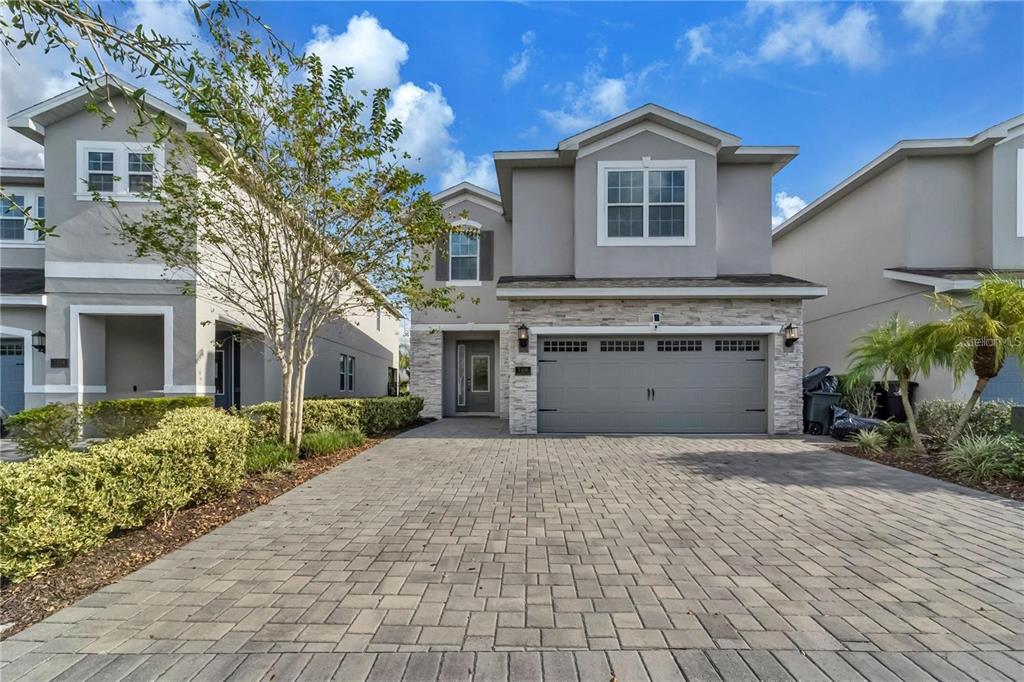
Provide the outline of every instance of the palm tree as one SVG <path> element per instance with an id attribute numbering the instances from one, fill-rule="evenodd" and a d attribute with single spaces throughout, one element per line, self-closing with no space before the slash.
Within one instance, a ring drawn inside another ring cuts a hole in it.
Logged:
<path id="1" fill-rule="evenodd" d="M 917 375 L 927 375 L 931 367 L 933 355 L 930 348 L 922 343 L 913 324 L 895 315 L 855 338 L 848 354 L 850 364 L 847 371 L 856 380 L 872 380 L 879 378 L 884 381 L 892 375 L 899 383 L 901 399 L 906 415 L 915 451 L 922 453 L 924 449 L 909 396 L 909 383 Z"/>
<path id="2" fill-rule="evenodd" d="M 957 382 L 963 379 L 968 370 L 972 370 L 977 380 L 973 392 L 965 404 L 951 433 L 947 444 L 952 445 L 958 441 L 972 412 L 987 384 L 999 373 L 1008 357 L 1024 353 L 1024 287 L 1019 280 L 1006 275 L 992 273 L 983 277 L 980 283 L 965 300 L 941 294 L 931 296 L 937 306 L 950 312 L 951 316 L 948 320 L 922 325 L 918 331 L 923 342 L 942 352 L 940 363 L 951 369 Z"/>

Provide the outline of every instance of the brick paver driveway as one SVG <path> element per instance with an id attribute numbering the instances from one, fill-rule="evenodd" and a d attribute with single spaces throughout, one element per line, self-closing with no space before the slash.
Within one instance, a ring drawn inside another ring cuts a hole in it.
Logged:
<path id="1" fill-rule="evenodd" d="M 295 679 L 386 680 L 527 679 L 607 681 L 705 679 L 1023 680 L 1022 593 L 1024 507 L 996 498 L 819 449 L 796 439 L 644 437 L 506 437 L 494 420 L 459 420 L 433 424 L 386 443 L 177 551 L 4 643 L 2 679 L 29 679 Z"/>

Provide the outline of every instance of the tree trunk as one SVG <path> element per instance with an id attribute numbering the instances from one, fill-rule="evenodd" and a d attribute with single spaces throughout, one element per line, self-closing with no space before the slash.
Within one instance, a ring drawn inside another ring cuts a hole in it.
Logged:
<path id="1" fill-rule="evenodd" d="M 279 408 L 279 439 L 281 443 L 287 445 L 291 444 L 291 374 L 290 369 L 287 365 L 283 365 L 281 379 L 281 398 Z"/>
<path id="2" fill-rule="evenodd" d="M 303 396 L 300 384 L 300 376 L 301 372 L 300 367 L 294 352 L 292 352 L 290 360 L 291 364 L 291 377 L 290 388 L 291 392 L 290 413 L 290 425 L 291 429 L 290 436 L 291 442 L 297 450 L 300 445 L 301 437 L 303 426 L 300 417 L 299 409 L 300 411 Z"/>
<path id="3" fill-rule="evenodd" d="M 978 377 L 975 388 L 959 416 L 946 444 L 948 446 L 952 446 L 960 439 L 973 410 L 990 379 L 986 377 Z"/>
<path id="4" fill-rule="evenodd" d="M 907 421 L 914 447 L 915 452 L 924 452 L 925 448 L 916 424 L 916 418 L 910 401 L 909 390 L 909 378 L 900 377 L 899 381 L 901 397 L 901 401 L 907 416 Z"/>
<path id="5" fill-rule="evenodd" d="M 295 441 L 297 446 L 301 445 L 304 429 L 304 421 L 305 383 L 307 363 L 302 362 L 295 368 L 296 378 L 296 390 L 294 419 L 295 433 Z"/>

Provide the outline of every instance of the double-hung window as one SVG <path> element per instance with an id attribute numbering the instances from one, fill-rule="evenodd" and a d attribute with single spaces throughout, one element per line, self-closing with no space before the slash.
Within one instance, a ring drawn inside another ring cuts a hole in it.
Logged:
<path id="1" fill-rule="evenodd" d="M 479 240 L 477 236 L 461 233 L 451 233 L 450 240 L 450 281 L 467 281 L 474 282 L 479 281 Z"/>
<path id="2" fill-rule="evenodd" d="M 350 392 L 354 390 L 354 377 L 355 357 L 347 354 L 340 354 L 340 378 L 339 389 L 342 391 L 348 391 Z"/>
<path id="3" fill-rule="evenodd" d="M 671 161 L 644 159 L 639 161 L 598 161 L 598 227 L 597 242 L 599 246 L 686 246 L 695 245 L 694 160 L 677 160 Z"/>
<path id="4" fill-rule="evenodd" d="M 45 226 L 45 198 L 41 190 L 16 188 L 18 189 L 4 189 L 3 194 L 0 198 L 0 240 L 8 242 L 22 242 L 26 244 L 32 244 L 43 239 L 43 234 L 32 228 Z"/>
<path id="5" fill-rule="evenodd" d="M 115 198 L 119 201 L 148 201 L 152 199 L 145 194 L 152 190 L 158 181 L 164 158 L 162 146 L 140 142 L 77 141 L 77 167 L 79 180 L 76 195 L 79 200 L 91 200 L 95 193 Z"/>

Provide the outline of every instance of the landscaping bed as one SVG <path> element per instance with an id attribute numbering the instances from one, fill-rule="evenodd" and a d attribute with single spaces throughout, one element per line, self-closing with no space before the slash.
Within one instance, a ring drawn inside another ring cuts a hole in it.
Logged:
<path id="1" fill-rule="evenodd" d="M 907 455 L 890 452 L 873 453 L 861 451 L 855 444 L 843 442 L 826 443 L 828 448 L 848 455 L 960 485 L 1024 503 L 1024 481 L 1007 478 L 1000 478 L 978 481 L 974 481 L 952 474 L 943 466 L 940 452 Z"/>
<path id="2" fill-rule="evenodd" d="M 297 460 L 292 467 L 266 474 L 249 474 L 236 492 L 202 503 L 180 509 L 165 520 L 159 519 L 139 528 L 116 533 L 99 546 L 75 557 L 65 564 L 46 569 L 20 583 L 4 584 L 0 589 L 0 639 L 5 639 L 67 606 L 243 514 L 267 503 L 276 497 L 401 432 L 422 425 L 425 420 L 417 420 L 408 426 L 367 438 L 359 445 L 313 458 Z"/>

